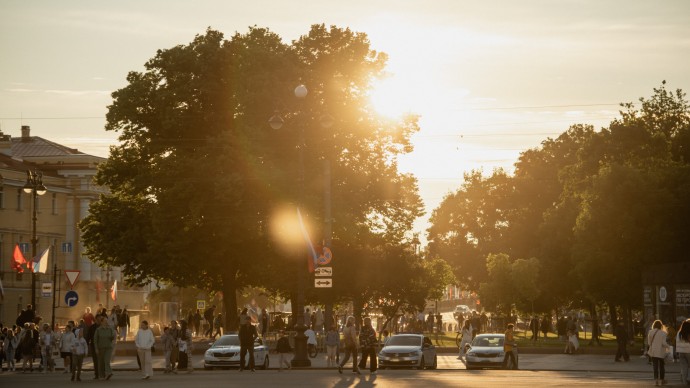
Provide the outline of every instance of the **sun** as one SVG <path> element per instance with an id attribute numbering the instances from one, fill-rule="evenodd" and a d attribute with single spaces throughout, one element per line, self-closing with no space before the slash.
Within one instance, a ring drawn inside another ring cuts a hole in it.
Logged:
<path id="1" fill-rule="evenodd" d="M 378 114 L 387 118 L 395 119 L 400 118 L 404 115 L 412 111 L 411 103 L 408 97 L 410 92 L 408 86 L 395 77 L 390 77 L 383 79 L 374 81 L 369 95 L 370 103 Z"/>

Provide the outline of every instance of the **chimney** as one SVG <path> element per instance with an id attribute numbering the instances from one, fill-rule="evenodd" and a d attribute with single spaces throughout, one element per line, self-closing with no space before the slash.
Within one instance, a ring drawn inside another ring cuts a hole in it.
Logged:
<path id="1" fill-rule="evenodd" d="M 21 126 L 22 142 L 29 142 L 31 141 L 30 130 L 30 126 L 26 125 L 23 125 Z"/>
<path id="2" fill-rule="evenodd" d="M 0 129 L 0 153 L 10 155 L 11 153 L 11 136 L 9 135 L 5 135 Z"/>

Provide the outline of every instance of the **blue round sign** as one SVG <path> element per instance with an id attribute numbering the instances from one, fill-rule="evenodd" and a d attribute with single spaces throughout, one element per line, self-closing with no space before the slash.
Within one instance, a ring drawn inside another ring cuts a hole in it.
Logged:
<path id="1" fill-rule="evenodd" d="M 78 295 L 76 291 L 71 290 L 67 292 L 66 293 L 64 299 L 68 307 L 73 307 L 77 304 L 79 299 Z"/>

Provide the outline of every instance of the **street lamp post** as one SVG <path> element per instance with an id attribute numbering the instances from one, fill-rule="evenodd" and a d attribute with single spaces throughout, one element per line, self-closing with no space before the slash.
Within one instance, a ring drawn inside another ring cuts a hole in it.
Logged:
<path id="1" fill-rule="evenodd" d="M 305 321 L 304 311 L 305 289 L 305 275 L 304 266 L 300 265 L 298 260 L 297 270 L 298 274 L 297 281 L 297 292 L 296 299 L 293 304 L 293 314 L 296 334 L 294 343 L 295 345 L 295 355 L 291 362 L 292 367 L 307 367 L 311 366 L 307 351 L 307 338 L 304 333 L 307 328 Z M 300 125 L 298 143 L 298 160 L 299 164 L 298 181 L 299 188 L 298 195 L 298 208 L 304 203 L 304 178 L 305 172 L 304 159 L 305 137 L 304 127 Z M 280 129 L 285 121 L 277 114 L 269 119 L 270 126 L 274 129 Z M 300 85 L 295 88 L 294 93 L 297 98 L 301 99 L 305 98 L 308 92 L 307 88 L 303 85 Z"/>
<path id="2" fill-rule="evenodd" d="M 24 192 L 32 195 L 32 237 L 31 241 L 32 245 L 32 260 L 37 256 L 37 244 L 38 240 L 36 235 L 37 233 L 37 197 L 46 193 L 47 189 L 42 182 L 42 173 L 37 170 L 27 170 L 27 181 L 23 188 Z M 32 261 L 31 270 L 31 304 L 35 312 L 36 310 L 36 275 Z"/>

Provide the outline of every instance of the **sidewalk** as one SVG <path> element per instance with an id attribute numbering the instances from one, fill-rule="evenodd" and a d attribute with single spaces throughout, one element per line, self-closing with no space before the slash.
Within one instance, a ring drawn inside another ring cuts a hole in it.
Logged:
<path id="1" fill-rule="evenodd" d="M 580 355 L 550 354 L 519 354 L 519 366 L 521 370 L 546 371 L 581 371 L 614 372 L 652 372 L 652 366 L 647 364 L 647 359 L 636 356 L 631 357 L 630 362 L 615 362 L 613 356 L 578 354 Z M 445 370 L 461 370 L 465 369 L 464 363 L 457 359 L 457 354 L 438 354 L 438 369 Z M 114 370 L 138 370 L 136 356 L 118 356 L 114 360 L 112 366 Z M 326 360 L 324 355 L 320 354 L 315 358 L 311 360 L 312 366 L 304 369 L 326 369 Z M 164 359 L 162 355 L 153 355 L 153 367 L 158 373 L 164 369 Z M 666 373 L 679 373 L 680 367 L 679 363 L 666 363 Z M 272 354 L 268 356 L 270 361 L 269 370 L 277 370 L 278 364 L 278 354 Z M 203 355 L 194 355 L 193 360 L 194 369 L 203 369 Z M 84 361 L 84 369 L 89 370 L 94 369 L 90 357 Z M 230 368 L 229 372 L 234 371 Z"/>

